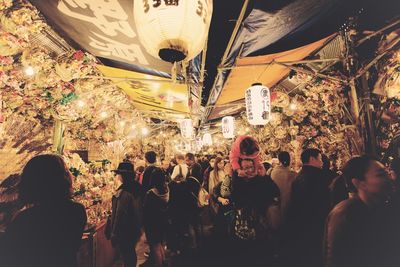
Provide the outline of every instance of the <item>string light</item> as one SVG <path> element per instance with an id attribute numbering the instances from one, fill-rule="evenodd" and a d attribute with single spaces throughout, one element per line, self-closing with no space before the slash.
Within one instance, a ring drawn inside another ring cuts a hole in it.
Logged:
<path id="1" fill-rule="evenodd" d="M 108 115 L 106 111 L 104 111 L 100 113 L 100 117 L 104 119 L 104 117 L 105 119 Z"/>
<path id="2" fill-rule="evenodd" d="M 289 108 L 291 110 L 296 110 L 297 109 L 297 105 L 294 103 L 290 103 Z"/>
<path id="3" fill-rule="evenodd" d="M 147 136 L 149 133 L 149 129 L 145 127 L 143 127 L 141 131 L 141 132 L 143 136 Z"/>
<path id="4" fill-rule="evenodd" d="M 77 106 L 81 108 L 85 107 L 85 102 L 81 100 L 78 100 L 77 102 Z"/>

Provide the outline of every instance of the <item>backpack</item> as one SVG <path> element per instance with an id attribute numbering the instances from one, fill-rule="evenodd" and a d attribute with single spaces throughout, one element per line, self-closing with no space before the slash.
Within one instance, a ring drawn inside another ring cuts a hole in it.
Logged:
<path id="1" fill-rule="evenodd" d="M 254 210 L 246 208 L 236 209 L 234 214 L 233 225 L 233 233 L 235 237 L 241 240 L 253 240 L 267 238 L 269 233 L 269 228 L 264 217 Z"/>
<path id="2" fill-rule="evenodd" d="M 197 178 L 191 176 L 188 178 L 191 178 L 197 182 L 200 186 L 199 192 L 197 196 L 193 193 L 190 193 L 196 198 L 197 202 L 197 206 L 201 208 L 201 207 L 205 207 L 205 206 L 209 205 L 209 194 L 207 191 L 204 187 L 200 185 L 200 183 Z"/>
<path id="3" fill-rule="evenodd" d="M 181 182 L 185 180 L 185 176 L 184 178 L 182 171 L 182 167 L 179 165 L 178 164 L 179 169 L 179 173 L 174 179 L 174 181 L 179 182 Z"/>

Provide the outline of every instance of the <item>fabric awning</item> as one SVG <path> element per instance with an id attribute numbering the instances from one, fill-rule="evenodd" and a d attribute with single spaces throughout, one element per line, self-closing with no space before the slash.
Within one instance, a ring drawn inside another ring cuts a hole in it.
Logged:
<path id="1" fill-rule="evenodd" d="M 333 35 L 307 45 L 298 48 L 283 52 L 267 55 L 251 57 L 238 58 L 227 80 L 217 101 L 216 106 L 233 102 L 244 98 L 245 90 L 256 82 L 260 82 L 264 85 L 271 88 L 289 73 L 290 69 L 284 66 L 273 63 L 276 62 L 282 62 L 298 61 L 303 59 L 310 55 L 310 54 L 323 46 L 335 36 Z"/>

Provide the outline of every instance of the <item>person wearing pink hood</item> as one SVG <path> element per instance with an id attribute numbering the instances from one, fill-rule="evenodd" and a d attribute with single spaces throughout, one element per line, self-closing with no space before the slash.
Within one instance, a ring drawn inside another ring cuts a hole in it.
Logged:
<path id="1" fill-rule="evenodd" d="M 237 172 L 239 176 L 244 176 L 244 171 L 240 169 L 239 159 L 253 159 L 258 175 L 264 176 L 266 174 L 266 170 L 261 162 L 260 155 L 260 150 L 259 146 L 257 142 L 253 137 L 247 136 L 238 136 L 232 145 L 229 157 L 232 168 L 232 170 Z"/>

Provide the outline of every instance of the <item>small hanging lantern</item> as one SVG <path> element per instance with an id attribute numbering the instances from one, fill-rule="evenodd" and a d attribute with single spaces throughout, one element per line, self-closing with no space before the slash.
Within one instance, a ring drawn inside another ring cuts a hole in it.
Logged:
<path id="1" fill-rule="evenodd" d="M 181 119 L 180 126 L 181 134 L 183 138 L 192 138 L 193 134 L 193 124 L 191 119 L 183 119 L 182 121 Z"/>
<path id="2" fill-rule="evenodd" d="M 225 139 L 226 138 L 233 138 L 234 136 L 234 117 L 230 116 L 224 116 L 222 120 L 222 133 Z"/>
<path id="3" fill-rule="evenodd" d="M 248 122 L 252 125 L 264 125 L 269 122 L 270 118 L 271 111 L 270 92 L 268 88 L 264 86 L 260 83 L 256 83 L 246 90 L 245 97 L 246 107 L 246 111 Z"/>
<path id="4" fill-rule="evenodd" d="M 170 62 L 177 62 L 185 59 L 190 60 L 199 54 L 203 49 L 208 34 L 212 13 L 212 0 L 186 1 L 182 0 L 134 0 L 134 17 L 140 42 L 146 49 L 148 53 L 157 58 Z"/>
<path id="5" fill-rule="evenodd" d="M 211 134 L 207 133 L 206 132 L 203 136 L 202 142 L 204 146 L 211 146 L 212 144 L 212 138 Z"/>

